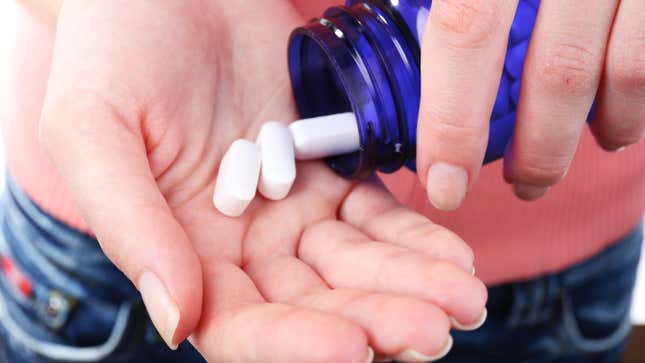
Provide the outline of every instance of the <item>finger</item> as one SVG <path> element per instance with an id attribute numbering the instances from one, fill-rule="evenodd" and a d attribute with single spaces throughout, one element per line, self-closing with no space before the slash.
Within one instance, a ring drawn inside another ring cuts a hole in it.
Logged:
<path id="1" fill-rule="evenodd" d="M 372 239 L 387 242 L 426 254 L 437 259 L 452 262 L 470 274 L 473 270 L 474 255 L 471 248 L 459 237 L 451 231 L 433 223 L 425 217 L 401 205 L 384 187 L 377 179 L 370 182 L 365 182 L 357 185 L 347 197 L 341 207 L 339 214 L 341 219 L 358 228 Z"/>
<path id="2" fill-rule="evenodd" d="M 642 34 L 645 30 L 645 2 L 638 0 L 621 0 L 609 41 L 603 77 L 597 99 L 595 117 L 591 124 L 592 130 L 599 144 L 607 150 L 618 150 L 624 147 L 637 143 L 645 137 L 645 38 Z"/>
<path id="3" fill-rule="evenodd" d="M 333 288 L 345 288 L 397 294 L 423 299 L 440 307 L 463 326 L 469 326 L 481 319 L 487 295 L 485 286 L 469 273 L 449 262 L 441 261 L 403 247 L 374 241 L 352 227 L 337 221 L 323 221 L 305 230 L 298 249 L 298 256 L 308 264 Z"/>
<path id="4" fill-rule="evenodd" d="M 521 86 L 521 91 L 514 137 L 505 160 L 505 178 L 514 184 L 516 194 L 523 199 L 535 199 L 542 196 L 550 186 L 554 185 L 566 174 L 578 143 L 581 132 L 598 87 L 607 40 L 617 1 L 595 0 L 587 2 L 582 12 L 578 1 L 543 0 L 541 4 L 525 63 Z"/>
<path id="5" fill-rule="evenodd" d="M 236 266 L 222 261 L 208 261 L 214 263 L 205 276 L 204 317 L 197 331 L 190 340 L 208 361 L 251 363 L 257 362 L 276 363 L 288 362 L 311 363 L 343 362 L 364 363 L 371 362 L 373 355 L 367 344 L 367 337 L 360 327 L 334 314 L 282 304 L 272 304 L 266 303 L 246 274 Z"/>
<path id="6" fill-rule="evenodd" d="M 322 219 L 335 218 L 338 207 L 349 191 L 354 183 L 337 176 L 324 163 L 316 162 L 303 162 L 298 164 L 298 176 L 288 198 L 280 201 L 271 201 L 259 200 L 246 212 L 245 217 L 253 221 L 246 232 L 243 254 L 243 260 L 258 259 L 277 254 L 295 255 L 298 242 L 306 226 L 317 222 Z M 280 221 L 280 228 L 276 228 L 276 220 Z"/>
<path id="7" fill-rule="evenodd" d="M 388 356 L 405 355 L 419 357 L 418 361 L 424 362 L 438 359 L 441 355 L 445 355 L 446 347 L 450 341 L 449 334 L 450 326 L 449 319 L 442 310 L 427 302 L 407 297 L 356 290 L 344 289 L 330 289 L 311 267 L 295 257 L 286 255 L 256 260 L 247 265 L 245 269 L 256 284 L 264 297 L 271 301 L 312 308 L 339 315 L 355 323 L 364 329 L 368 337 L 370 346 L 379 354 Z"/>
<path id="8" fill-rule="evenodd" d="M 200 263 L 184 231 L 174 218 L 158 188 L 148 166 L 144 144 L 141 135 L 127 126 L 130 120 L 113 105 L 89 93 L 68 91 L 59 78 L 64 69 L 54 68 L 42 116 L 40 133 L 41 141 L 64 179 L 85 220 L 99 240 L 105 253 L 135 284 L 141 293 L 152 320 L 167 344 L 173 349 L 186 338 L 198 322 L 202 299 L 202 280 Z"/>
<path id="9" fill-rule="evenodd" d="M 454 1 L 442 0 L 433 2 L 422 43 L 422 97 L 418 130 L 418 165 L 421 182 L 426 185 L 429 199 L 436 208 L 443 210 L 453 210 L 459 206 L 478 174 L 483 160 L 487 143 L 489 122 L 501 77 L 509 32 L 518 0 L 498 0 L 478 1 L 460 0 Z"/>

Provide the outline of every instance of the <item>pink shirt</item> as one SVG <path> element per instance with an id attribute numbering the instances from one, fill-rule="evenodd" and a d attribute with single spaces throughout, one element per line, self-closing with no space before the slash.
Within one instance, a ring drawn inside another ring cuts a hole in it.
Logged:
<path id="1" fill-rule="evenodd" d="M 543 200 L 529 203 L 518 200 L 504 182 L 500 162 L 485 167 L 478 182 L 462 208 L 452 213 L 438 212 L 431 207 L 415 174 L 405 171 L 385 177 L 386 183 L 401 201 L 461 235 L 472 247 L 476 254 L 478 275 L 489 284 L 531 277 L 559 270 L 594 255 L 634 227 L 643 216 L 645 205 L 645 143 L 632 147 L 621 153 L 607 153 L 597 147 L 590 133 L 586 130 L 571 170 L 566 179 L 551 190 Z M 78 213 L 62 181 L 48 160 L 37 140 L 37 126 L 47 80 L 53 40 L 52 26 L 31 14 L 21 11 L 17 23 L 11 27 L 13 35 L 0 40 L 0 113 L 9 170 L 24 190 L 45 210 L 66 223 L 86 232 L 87 227 Z"/>

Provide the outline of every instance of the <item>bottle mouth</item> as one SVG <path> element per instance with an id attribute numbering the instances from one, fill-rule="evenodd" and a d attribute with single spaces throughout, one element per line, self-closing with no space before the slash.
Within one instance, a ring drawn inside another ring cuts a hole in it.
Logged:
<path id="1" fill-rule="evenodd" d="M 360 149 L 354 153 L 325 159 L 329 166 L 340 175 L 349 178 L 359 178 L 371 175 L 376 170 L 387 173 L 394 172 L 414 159 L 416 146 L 416 127 L 420 89 L 419 71 L 412 53 L 408 50 L 406 40 L 397 29 L 396 25 L 382 9 L 363 3 L 358 3 L 348 7 L 334 7 L 326 11 L 323 18 L 314 20 L 293 32 L 290 41 L 288 58 L 292 84 L 297 106 L 303 118 L 317 117 L 334 113 L 353 112 L 356 116 L 360 139 Z"/>
<path id="2" fill-rule="evenodd" d="M 366 92 L 367 88 L 364 77 L 360 77 L 360 71 L 356 62 L 356 54 L 344 43 L 342 31 L 334 26 L 326 19 L 319 19 L 295 30 L 291 35 L 288 58 L 292 85 L 297 106 L 302 118 L 310 118 L 338 113 L 355 112 L 357 119 L 363 117 L 365 104 L 371 102 L 371 96 Z M 361 139 L 361 148 L 354 153 L 330 157 L 324 160 L 336 173 L 347 178 L 359 178 L 371 173 L 374 169 L 369 166 L 368 148 L 369 142 L 365 138 L 366 130 L 361 130 L 363 122 L 357 122 Z M 356 100 L 362 100 L 361 105 Z"/>

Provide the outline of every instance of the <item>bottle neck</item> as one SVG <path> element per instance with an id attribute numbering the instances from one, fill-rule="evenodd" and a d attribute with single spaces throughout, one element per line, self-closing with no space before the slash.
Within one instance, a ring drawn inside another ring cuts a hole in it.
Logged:
<path id="1" fill-rule="evenodd" d="M 350 1 L 347 7 L 335 7 L 327 10 L 322 18 L 314 20 L 307 25 L 294 31 L 289 46 L 289 62 L 296 101 L 302 117 L 306 118 L 351 111 L 355 113 L 361 141 L 361 148 L 357 152 L 327 159 L 328 164 L 340 175 L 351 178 L 366 176 L 377 170 L 384 172 L 392 172 L 414 161 L 416 146 L 416 127 L 420 94 L 420 87 L 418 27 L 411 28 L 411 21 L 418 22 L 424 7 L 417 4 L 423 3 L 429 8 L 429 1 L 373 1 Z"/>

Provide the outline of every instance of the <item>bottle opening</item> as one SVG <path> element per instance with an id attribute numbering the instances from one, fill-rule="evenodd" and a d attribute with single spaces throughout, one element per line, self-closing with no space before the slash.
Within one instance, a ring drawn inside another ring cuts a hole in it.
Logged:
<path id="1" fill-rule="evenodd" d="M 330 29 L 320 23 L 296 30 L 292 36 L 290 43 L 289 56 L 289 63 L 294 93 L 301 118 L 310 118 L 346 112 L 355 112 L 355 108 L 352 104 L 349 96 L 352 92 L 350 81 L 344 78 L 344 71 L 338 61 L 344 58 L 338 54 L 348 51 L 339 44 L 335 47 L 335 41 L 339 41 L 338 36 Z M 361 151 L 332 157 L 325 159 L 332 169 L 342 176 L 356 178 L 361 171 L 361 161 L 363 157 Z"/>
<path id="2" fill-rule="evenodd" d="M 304 95 L 299 103 L 300 110 L 302 118 L 308 118 L 352 111 L 348 98 L 346 97 L 347 91 L 343 85 L 338 71 L 334 69 L 332 61 L 315 41 L 308 37 L 302 36 L 300 40 L 301 45 L 300 50 L 300 82 L 295 83 L 294 86 L 299 89 L 295 92 Z"/>

